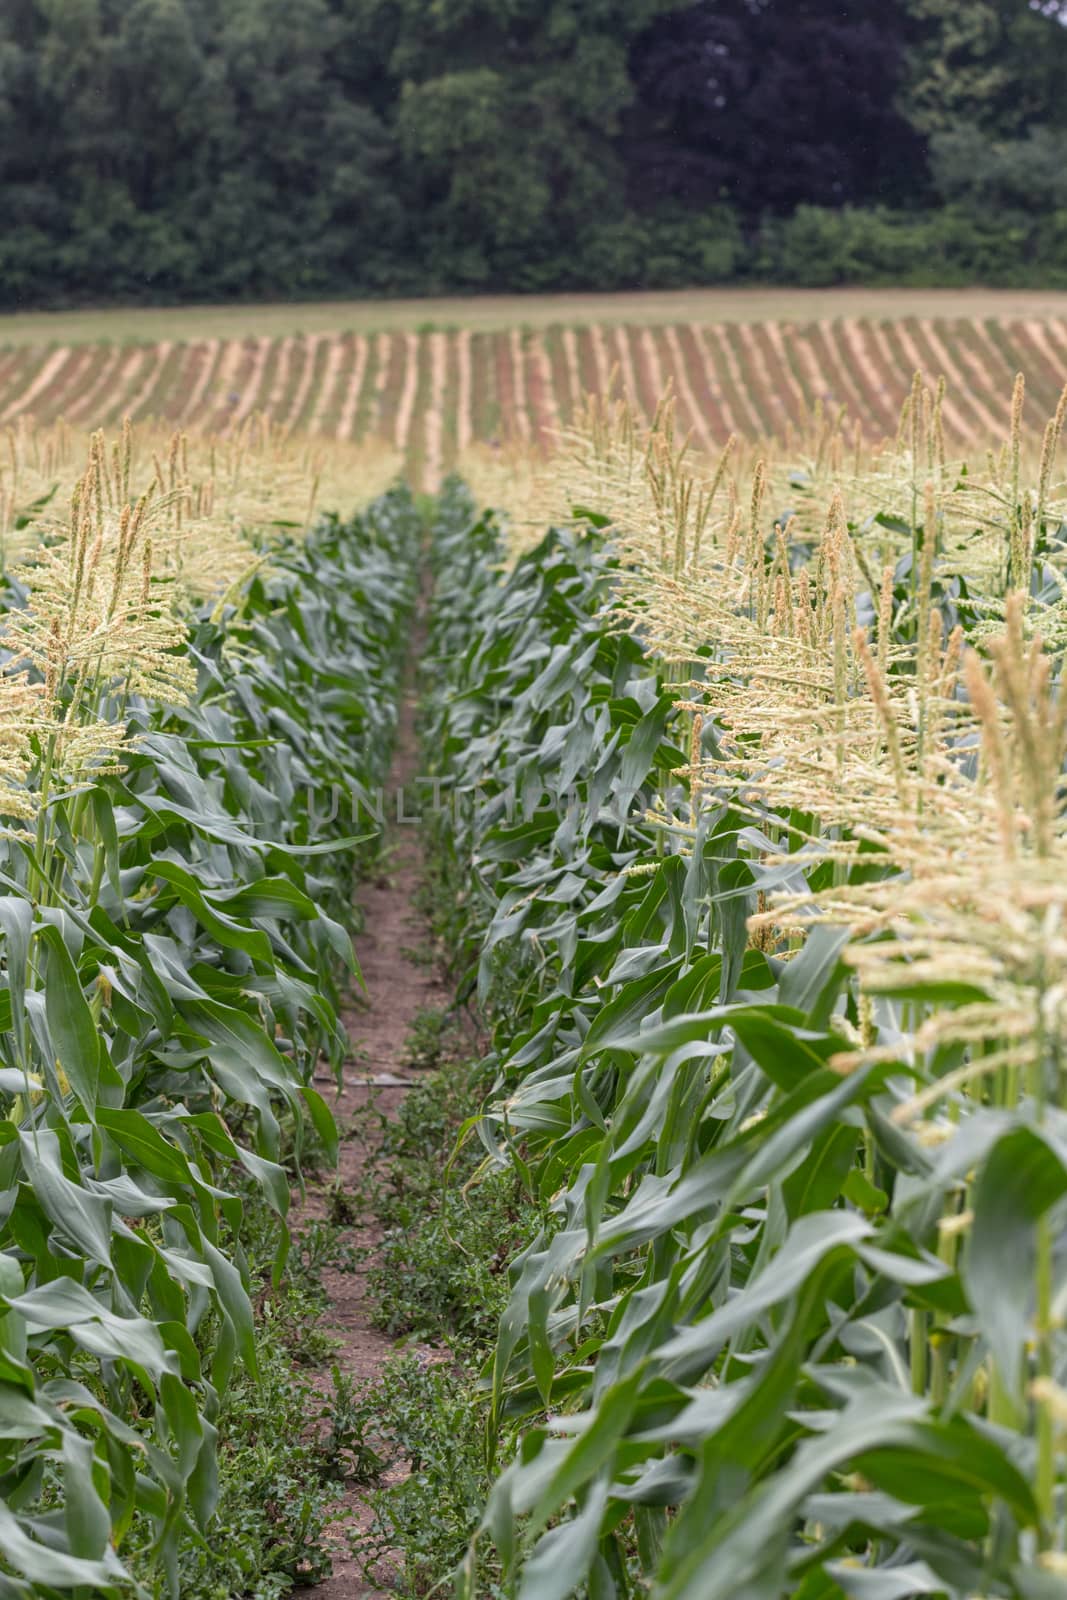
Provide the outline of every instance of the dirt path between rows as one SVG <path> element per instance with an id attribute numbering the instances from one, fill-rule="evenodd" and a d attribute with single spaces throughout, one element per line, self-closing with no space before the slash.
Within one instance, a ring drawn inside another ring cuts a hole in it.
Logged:
<path id="1" fill-rule="evenodd" d="M 330 1190 L 338 1177 L 344 1193 L 355 1193 L 376 1154 L 377 1111 L 393 1116 L 415 1075 L 407 1064 L 405 1046 L 418 1011 L 449 1004 L 449 990 L 431 966 L 416 958 L 426 930 L 415 903 L 422 867 L 422 832 L 416 824 L 396 822 L 396 796 L 410 789 L 418 771 L 416 668 L 425 627 L 420 608 L 403 683 L 395 751 L 386 789 L 387 825 L 378 874 L 362 884 L 357 894 L 364 930 L 353 940 L 366 988 L 366 1004 L 354 1002 L 343 1015 L 351 1043 L 340 1096 L 334 1101 L 332 1073 L 318 1084 L 334 1110 L 341 1135 L 338 1173 L 324 1172 L 294 1216 L 295 1227 L 328 1213 Z M 341 1342 L 333 1361 L 361 1387 L 375 1380 L 393 1351 L 392 1341 L 373 1326 L 365 1266 L 355 1273 L 327 1267 L 322 1276 L 330 1304 L 323 1326 Z M 377 1585 L 367 1582 L 349 1551 L 352 1533 L 367 1527 L 371 1519 L 362 1488 L 353 1484 L 339 1495 L 337 1520 L 332 1536 L 334 1575 L 316 1587 L 300 1591 L 309 1600 L 364 1600 L 389 1594 L 388 1573 L 378 1570 Z M 346 1229 L 343 1244 L 372 1250 L 380 1233 L 371 1220 Z M 322 1374 L 323 1392 L 329 1392 L 329 1372 Z"/>

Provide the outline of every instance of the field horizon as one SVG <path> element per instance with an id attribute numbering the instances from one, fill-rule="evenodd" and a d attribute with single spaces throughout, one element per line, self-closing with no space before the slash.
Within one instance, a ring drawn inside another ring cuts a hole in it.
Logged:
<path id="1" fill-rule="evenodd" d="M 820 321 L 840 316 L 895 319 L 903 316 L 1009 318 L 1067 316 L 1067 290 L 956 288 L 722 286 L 713 288 L 597 293 L 447 296 L 426 298 L 85 308 L 62 310 L 0 313 L 0 350 L 35 344 L 112 342 L 127 343 L 203 338 L 340 332 L 417 331 L 422 327 L 495 331 L 511 328 L 631 324 L 643 326 L 690 321 Z"/>

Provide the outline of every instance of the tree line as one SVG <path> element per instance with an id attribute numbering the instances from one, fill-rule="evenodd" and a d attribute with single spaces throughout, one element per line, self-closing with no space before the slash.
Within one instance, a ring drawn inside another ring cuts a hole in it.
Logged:
<path id="1" fill-rule="evenodd" d="M 0 15 L 0 304 L 10 307 L 78 302 L 647 287 L 734 280 L 1067 282 L 1067 106 L 1058 90 L 1067 66 L 1067 32 L 1056 5 L 1015 0 L 444 0 L 69 0 L 6 0 Z"/>

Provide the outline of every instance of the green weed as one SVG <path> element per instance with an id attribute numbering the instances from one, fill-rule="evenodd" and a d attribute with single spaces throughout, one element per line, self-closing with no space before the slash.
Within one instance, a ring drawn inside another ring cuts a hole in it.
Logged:
<path id="1" fill-rule="evenodd" d="M 377 1323 L 387 1331 L 449 1348 L 448 1361 L 414 1351 L 396 1357 L 378 1382 L 359 1393 L 336 1377 L 328 1451 L 361 1481 L 378 1481 L 367 1497 L 373 1513 L 372 1527 L 354 1541 L 354 1551 L 370 1578 L 387 1557 L 390 1592 L 407 1600 L 429 1594 L 455 1571 L 480 1520 L 490 1483 L 486 1448 L 487 1396 L 476 1375 L 486 1356 L 507 1298 L 507 1262 L 544 1222 L 508 1169 L 478 1172 L 484 1151 L 471 1143 L 456 1149 L 457 1130 L 490 1085 L 488 1065 L 463 1057 L 463 1038 L 451 1013 L 429 1009 L 418 1014 L 408 1042 L 406 1061 L 426 1072 L 406 1096 L 395 1120 L 382 1119 L 380 1153 L 359 1194 L 344 1203 L 353 1209 L 372 1212 L 386 1228 L 367 1275 Z M 480 1596 L 499 1594 L 494 1568 L 480 1573 Z M 386 1472 L 401 1473 L 399 1482 L 381 1483 Z"/>
<path id="2" fill-rule="evenodd" d="M 324 1541 L 337 1479 L 345 1467 L 333 1443 L 338 1399 L 324 1400 L 311 1375 L 337 1345 L 321 1321 L 327 1303 L 321 1280 L 322 1267 L 344 1259 L 337 1231 L 317 1221 L 294 1242 L 285 1279 L 279 1290 L 268 1288 L 278 1223 L 264 1203 L 248 1193 L 244 1234 L 252 1281 L 265 1285 L 257 1303 L 256 1336 L 258 1380 L 241 1367 L 227 1390 L 218 1415 L 218 1505 L 206 1540 L 189 1527 L 178 1546 L 177 1581 L 182 1600 L 271 1600 L 328 1576 L 331 1563 Z M 131 1542 L 134 1547 L 148 1540 L 138 1521 Z M 130 1560 L 133 1575 L 151 1581 L 135 1559 Z"/>
<path id="3" fill-rule="evenodd" d="M 353 1540 L 353 1552 L 370 1574 L 378 1562 L 389 1561 L 390 1592 L 401 1600 L 416 1600 L 433 1592 L 457 1567 L 480 1520 L 489 1488 L 484 1429 L 485 1397 L 462 1372 L 409 1355 L 394 1361 L 368 1398 L 365 1422 L 390 1465 L 404 1465 L 407 1473 L 398 1484 L 372 1491 L 367 1498 L 374 1516 L 370 1530 Z M 480 1596 L 499 1595 L 495 1572 L 487 1568 L 481 1575 Z"/>

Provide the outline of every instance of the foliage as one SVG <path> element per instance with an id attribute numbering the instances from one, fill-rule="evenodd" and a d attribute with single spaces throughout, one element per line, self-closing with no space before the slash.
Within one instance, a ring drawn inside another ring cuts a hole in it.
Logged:
<path id="1" fill-rule="evenodd" d="M 379 778 L 394 714 L 396 663 L 412 588 L 411 549 L 419 522 L 409 497 L 397 492 L 355 523 L 326 522 L 303 544 L 282 541 L 247 589 L 215 614 L 180 619 L 168 580 L 154 576 L 145 499 L 127 504 L 128 461 L 96 448 L 69 527 L 28 562 L 10 596 L 7 630 L 21 652 L 6 664 L 13 760 L 9 761 L 0 909 L 6 962 L 0 996 L 0 1147 L 5 1179 L 0 1238 L 4 1394 L 0 1411 L 0 1569 L 7 1594 L 46 1596 L 80 1584 L 106 1594 L 122 1589 L 128 1551 L 147 1581 L 175 1591 L 182 1541 L 210 1529 L 218 1498 L 216 1451 L 221 1406 L 238 1362 L 254 1376 L 258 1365 L 239 1171 L 252 1179 L 278 1218 L 273 1271 L 280 1277 L 289 1245 L 283 1219 L 310 1128 L 327 1148 L 335 1138 L 330 1112 L 310 1080 L 320 1057 L 339 1065 L 344 1045 L 335 1003 L 353 958 L 344 925 L 356 857 L 351 819 L 330 804 Z"/>
<path id="2" fill-rule="evenodd" d="M 321 1334 L 317 1326 L 323 1302 L 319 1272 L 325 1252 L 313 1241 L 296 1240 L 282 1284 L 270 1286 L 277 1235 L 277 1221 L 259 1196 L 245 1184 L 245 1244 L 250 1282 L 257 1287 L 256 1326 L 257 1376 L 240 1367 L 221 1401 L 218 1419 L 218 1500 L 207 1538 L 184 1537 L 178 1556 L 178 1589 L 184 1600 L 229 1600 L 235 1593 L 265 1600 L 290 1593 L 291 1587 L 329 1575 L 329 1562 L 324 1539 L 340 1464 L 330 1448 L 333 1436 L 323 1425 L 336 1420 L 340 1398 L 335 1395 L 326 1403 L 304 1363 L 310 1341 Z"/>
<path id="3" fill-rule="evenodd" d="M 461 1559 L 480 1518 L 489 1487 L 484 1438 L 484 1395 L 477 1392 L 470 1377 L 445 1365 L 411 1354 L 394 1358 L 379 1381 L 360 1398 L 349 1418 L 354 1455 L 367 1461 L 373 1458 L 379 1471 L 400 1467 L 398 1483 L 369 1490 L 367 1498 L 373 1516 L 369 1530 L 354 1537 L 353 1550 L 372 1579 L 379 1561 L 388 1573 L 389 1593 L 406 1600 L 420 1600 L 445 1581 Z M 502 1591 L 485 1582 L 482 1593 L 489 1597 Z"/>
<path id="4" fill-rule="evenodd" d="M 797 203 L 835 207 L 870 200 L 912 200 L 924 163 L 921 142 L 895 105 L 909 33 L 900 4 L 837 5 L 824 0 L 773 0 L 754 6 L 750 0 L 715 1 L 672 14 L 651 25 L 635 47 L 632 64 L 639 97 L 633 116 L 634 153 L 630 174 L 631 193 L 683 195 L 690 208 L 698 196 L 707 204 L 727 200 L 747 216 L 792 209 Z"/>
<path id="5" fill-rule="evenodd" d="M 372 1581 L 379 1561 L 388 1569 L 390 1592 L 421 1597 L 449 1578 L 477 1526 L 489 1488 L 485 1443 L 489 1395 L 477 1375 L 489 1354 L 508 1295 L 507 1262 L 545 1219 L 524 1197 L 515 1174 L 502 1169 L 469 1188 L 479 1162 L 478 1146 L 470 1141 L 455 1147 L 463 1122 L 489 1086 L 484 1063 L 468 1059 L 467 1040 L 447 1013 L 422 1013 L 413 1028 L 408 1050 L 424 1073 L 405 1095 L 395 1119 L 383 1117 L 377 1158 L 358 1196 L 346 1198 L 346 1207 L 370 1211 L 386 1231 L 373 1252 L 367 1283 L 378 1323 L 407 1342 L 424 1341 L 432 1346 L 396 1355 L 379 1378 L 360 1389 L 341 1380 L 334 1407 L 333 1438 L 337 1460 L 367 1486 L 372 1523 L 354 1539 L 353 1548 Z"/>
<path id="6" fill-rule="evenodd" d="M 9 304 L 61 298 L 309 296 L 347 287 L 373 291 L 522 280 L 526 266 L 565 259 L 590 213 L 622 221 L 625 211 L 617 119 L 633 95 L 627 72 L 627 45 L 664 0 L 633 0 L 599 7 L 555 4 L 550 22 L 497 5 L 437 9 L 428 28 L 424 7 L 385 0 L 317 0 L 296 10 L 272 0 L 141 0 L 132 8 L 115 0 L 21 0 L 0 20 L 0 183 L 7 219 L 0 261 L 1 298 Z"/>
<path id="7" fill-rule="evenodd" d="M 1064 177 L 1064 156 L 1067 151 L 1067 130 L 1042 127 L 1031 130 L 1025 138 L 992 142 L 977 125 L 959 124 L 950 130 L 933 136 L 931 141 L 933 176 L 939 192 L 947 203 L 965 204 L 978 213 L 1022 212 L 1031 207 L 1043 211 L 1067 209 L 1067 184 Z"/>
<path id="8" fill-rule="evenodd" d="M 392 1335 L 444 1338 L 461 1351 L 473 1341 L 481 1346 L 490 1341 L 507 1301 L 506 1265 L 540 1223 L 539 1215 L 526 1203 L 513 1173 L 493 1173 L 471 1194 L 462 1193 L 452 1182 L 429 1193 L 409 1186 L 383 1210 L 387 1225 L 367 1280 L 375 1299 L 375 1321 Z"/>
<path id="9" fill-rule="evenodd" d="M 759 239 L 758 275 L 781 283 L 818 286 L 835 284 L 956 285 L 1061 285 L 1067 282 L 1067 210 L 1001 209 L 957 203 L 919 213 L 882 209 L 798 207 L 790 218 L 767 221 Z M 976 166 L 970 180 L 974 188 L 1002 186 L 1018 168 L 1013 159 L 1004 170 L 987 163 Z M 1035 189 L 1044 181 L 1036 176 Z"/>
<path id="10" fill-rule="evenodd" d="M 471 888 L 454 911 L 494 1025 L 495 1088 L 477 1123 L 488 1156 L 518 1172 L 555 1222 L 514 1261 L 492 1376 L 492 1425 L 502 1450 L 482 1529 L 522 1600 L 589 1592 L 683 1596 L 1047 1595 L 1063 1583 L 1063 1230 L 1061 856 L 1063 847 L 1062 506 L 1051 484 L 1062 406 L 1038 462 L 1023 445 L 1019 387 L 1010 442 L 981 476 L 945 461 L 937 397 L 918 386 L 898 442 L 872 470 L 857 460 L 855 520 L 821 483 L 849 473 L 834 450 L 788 478 L 798 521 L 776 535 L 764 496 L 781 482 L 762 465 L 693 530 L 688 513 L 707 485 L 689 479 L 672 438 L 622 439 L 616 461 L 594 435 L 603 512 L 578 518 L 616 528 L 615 556 L 593 530 L 551 533 L 501 580 L 493 531 L 452 488 L 439 516 L 434 741 L 456 790 L 441 846 Z M 473 1547 L 459 1588 L 478 1589 Z"/>
<path id="11" fill-rule="evenodd" d="M 409 1045 L 411 1059 L 422 1075 L 406 1094 L 395 1119 L 383 1117 L 375 1160 L 357 1197 L 344 1196 L 345 1207 L 372 1211 L 383 1232 L 372 1250 L 367 1278 L 377 1324 L 390 1334 L 445 1343 L 456 1356 L 473 1363 L 490 1347 L 507 1295 L 506 1263 L 543 1220 L 528 1202 L 514 1173 L 498 1171 L 468 1190 L 478 1164 L 478 1146 L 469 1142 L 457 1152 L 454 1141 L 471 1108 L 490 1085 L 483 1062 L 469 1060 L 469 1043 L 450 1023 L 447 1013 L 428 1013 L 418 1017 Z"/>
<path id="12" fill-rule="evenodd" d="M 9 0 L 0 17 L 0 306 L 463 291 L 646 287 L 729 280 L 766 270 L 755 234 L 797 206 L 936 205 L 924 143 L 971 127 L 1028 155 L 1030 134 L 1060 127 L 1067 29 L 1022 0 L 906 0 L 841 8 L 823 0 L 616 0 L 426 5 L 397 0 L 160 0 Z M 1062 267 L 1062 253 L 1049 240 L 1032 264 L 1043 272 Z M 968 197 L 967 216 L 981 229 L 982 203 Z"/>
<path id="13" fill-rule="evenodd" d="M 904 0 L 912 41 L 902 95 L 903 107 L 913 125 L 926 135 L 953 129 L 955 125 L 979 124 L 989 137 L 1022 138 L 1029 129 L 1046 124 L 1063 127 L 1065 110 L 1053 86 L 1060 80 L 1067 55 L 1067 42 L 1054 7 L 1020 4 L 1013 0 Z"/>
<path id="14" fill-rule="evenodd" d="M 4 275 L 9 301 L 37 299 L 42 254 L 54 249 L 53 293 L 121 297 L 201 295 L 241 298 L 274 290 L 308 294 L 353 272 L 373 281 L 376 256 L 402 233 L 403 215 L 387 179 L 391 142 L 371 106 L 344 93 L 335 61 L 345 37 L 344 21 L 325 0 L 313 0 L 296 11 L 273 0 L 139 0 L 133 7 L 115 0 L 62 0 L 59 5 L 17 0 L 0 23 L 5 210 Z"/>

